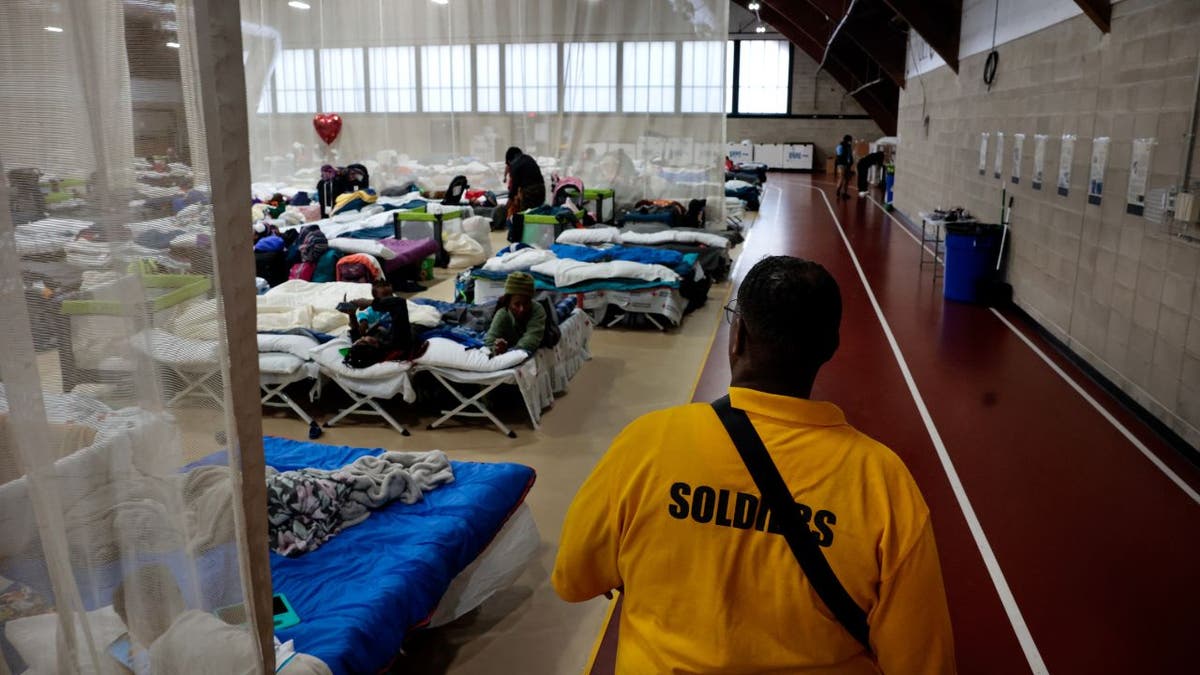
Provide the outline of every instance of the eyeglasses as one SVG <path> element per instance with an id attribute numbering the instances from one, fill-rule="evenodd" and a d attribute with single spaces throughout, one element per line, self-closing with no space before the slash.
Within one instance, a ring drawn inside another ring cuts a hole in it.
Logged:
<path id="1" fill-rule="evenodd" d="M 723 307 L 725 320 L 730 325 L 732 325 L 734 318 L 739 312 L 736 300 L 732 300 Z"/>

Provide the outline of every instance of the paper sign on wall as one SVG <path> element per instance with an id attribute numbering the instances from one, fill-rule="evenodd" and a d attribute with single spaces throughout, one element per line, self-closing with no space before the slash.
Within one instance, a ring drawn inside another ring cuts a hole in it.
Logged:
<path id="1" fill-rule="evenodd" d="M 1145 198 L 1152 146 L 1156 143 L 1154 138 L 1142 138 L 1133 140 L 1133 149 L 1131 159 L 1129 183 L 1127 193 L 1127 213 L 1140 216 L 1144 213 Z"/>
<path id="2" fill-rule="evenodd" d="M 1004 148 L 1004 132 L 997 132 L 996 137 L 996 150 L 994 160 L 994 177 L 998 179 L 1001 178 L 1003 170 Z"/>
<path id="3" fill-rule="evenodd" d="M 1033 190 L 1041 190 L 1044 179 L 1044 172 L 1046 143 L 1048 136 L 1044 134 L 1036 134 L 1035 139 L 1034 164 L 1033 170 L 1032 183 Z"/>
<path id="4" fill-rule="evenodd" d="M 1013 163 L 1011 175 L 1011 182 L 1014 184 L 1020 184 L 1021 167 L 1023 159 L 1023 148 L 1026 135 L 1022 133 L 1014 134 L 1013 157 Z"/>
<path id="5" fill-rule="evenodd" d="M 988 131 L 981 134 L 981 141 L 979 155 L 979 175 L 986 175 L 986 163 L 989 135 Z"/>
<path id="6" fill-rule="evenodd" d="M 1062 144 L 1060 154 L 1060 158 L 1057 187 L 1059 196 L 1067 196 L 1069 192 L 1073 159 L 1073 152 L 1076 136 L 1072 134 L 1064 134 L 1062 137 Z"/>
<path id="7" fill-rule="evenodd" d="M 1106 137 L 1095 138 L 1093 143 L 1089 177 L 1087 203 L 1098 206 L 1101 202 L 1104 186 L 1104 176 L 1107 164 L 1110 139 Z"/>

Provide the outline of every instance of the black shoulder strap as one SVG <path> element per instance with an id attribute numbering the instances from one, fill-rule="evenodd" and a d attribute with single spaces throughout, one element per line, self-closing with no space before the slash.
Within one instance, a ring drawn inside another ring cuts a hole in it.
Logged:
<path id="1" fill-rule="evenodd" d="M 794 499 L 746 413 L 732 406 L 729 397 L 725 396 L 711 404 L 732 440 L 771 513 L 772 520 L 779 518 L 782 532 L 794 556 L 819 597 L 851 635 L 870 651 L 869 630 L 866 615 L 838 580 L 807 525 L 799 519 Z"/>

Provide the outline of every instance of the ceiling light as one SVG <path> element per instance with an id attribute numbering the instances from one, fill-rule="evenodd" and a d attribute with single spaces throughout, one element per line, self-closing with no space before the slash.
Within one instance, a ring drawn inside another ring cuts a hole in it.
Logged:
<path id="1" fill-rule="evenodd" d="M 760 34 L 766 32 L 766 28 L 765 26 L 760 24 L 755 28 L 755 32 Z"/>
<path id="2" fill-rule="evenodd" d="M 759 2 L 749 2 L 747 8 L 751 11 L 758 11 L 761 6 Z"/>
<path id="3" fill-rule="evenodd" d="M 288 4 L 289 7 L 300 10 L 309 10 L 310 6 L 308 3 L 297 0 L 291 0 Z"/>
<path id="4" fill-rule="evenodd" d="M 175 49 L 179 49 L 181 45 L 177 42 L 171 41 L 165 43 L 167 47 Z"/>
<path id="5" fill-rule="evenodd" d="M 434 4 L 443 5 L 447 5 L 449 2 L 449 0 L 431 0 Z"/>
<path id="6" fill-rule="evenodd" d="M 46 26 L 44 29 L 45 31 L 55 33 L 60 33 L 65 32 L 63 28 L 55 26 Z"/>

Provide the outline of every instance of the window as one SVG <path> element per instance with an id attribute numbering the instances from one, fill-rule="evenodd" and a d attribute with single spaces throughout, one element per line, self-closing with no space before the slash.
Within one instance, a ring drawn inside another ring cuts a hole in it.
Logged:
<path id="1" fill-rule="evenodd" d="M 616 112 L 616 43 L 602 43 L 582 43 L 565 45 L 564 60 L 564 110 L 570 112 Z"/>
<path id="2" fill-rule="evenodd" d="M 320 49 L 322 106 L 324 110 L 335 112 L 362 112 L 366 110 L 363 54 L 360 48 Z"/>
<path id="3" fill-rule="evenodd" d="M 623 83 L 623 95 L 622 112 L 675 112 L 675 42 L 629 42 L 624 44 Z"/>
<path id="4" fill-rule="evenodd" d="M 424 46 L 421 51 L 422 65 L 422 80 L 424 112 L 466 112 L 471 110 L 471 88 L 472 76 L 470 62 L 470 45 L 444 45 L 442 46 Z"/>
<path id="5" fill-rule="evenodd" d="M 506 107 L 509 112 L 555 112 L 558 107 L 558 54 L 557 45 L 552 43 L 506 45 L 505 55 L 506 85 Z"/>
<path id="6" fill-rule="evenodd" d="M 500 112 L 500 49 L 498 44 L 476 45 L 476 67 L 477 71 L 476 84 L 476 110 L 480 112 Z"/>
<path id="7" fill-rule="evenodd" d="M 682 46 L 681 99 L 681 113 L 724 113 L 728 108 L 727 101 L 731 102 L 731 83 L 727 78 L 732 66 L 725 63 L 727 46 L 721 42 L 684 42 Z"/>
<path id="8" fill-rule="evenodd" d="M 728 113 L 734 113 L 733 101 L 734 73 L 734 58 L 736 46 L 734 40 L 729 40 L 727 43 L 725 67 L 726 76 L 725 87 L 725 111 Z"/>
<path id="9" fill-rule="evenodd" d="M 738 88 L 738 113 L 749 114 L 785 114 L 789 113 L 788 89 L 791 68 L 790 45 L 787 41 L 743 40 L 740 45 L 739 81 Z"/>
<path id="10" fill-rule="evenodd" d="M 284 49 L 274 72 L 274 81 L 276 92 L 276 111 L 280 113 L 317 113 L 315 81 L 315 55 L 313 49 Z"/>
<path id="11" fill-rule="evenodd" d="M 368 50 L 372 110 L 376 112 L 415 112 L 417 108 L 417 100 L 415 58 L 415 49 L 411 47 L 377 47 Z"/>

